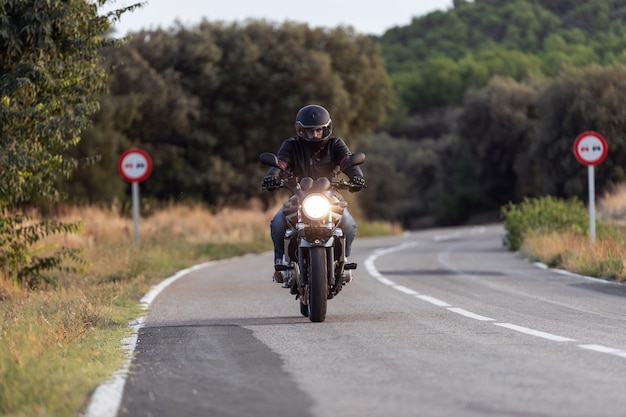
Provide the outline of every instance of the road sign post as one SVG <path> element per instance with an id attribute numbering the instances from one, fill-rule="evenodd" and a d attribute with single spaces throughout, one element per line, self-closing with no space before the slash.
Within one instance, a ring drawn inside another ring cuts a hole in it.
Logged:
<path id="1" fill-rule="evenodd" d="M 151 172 L 152 168 L 152 162 L 150 157 L 144 150 L 133 148 L 124 152 L 120 157 L 118 161 L 118 171 L 124 180 L 131 183 L 132 201 L 133 209 L 134 241 L 138 243 L 139 195 L 139 190 L 138 183 L 147 179 Z"/>
<path id="2" fill-rule="evenodd" d="M 595 242 L 595 233 L 596 229 L 595 220 L 595 176 L 594 167 L 602 162 L 606 158 L 608 151 L 607 143 L 603 136 L 596 132 L 592 131 L 587 131 L 579 134 L 574 143 L 574 155 L 579 162 L 588 167 L 589 212 L 590 226 L 590 238 L 592 243 Z"/>

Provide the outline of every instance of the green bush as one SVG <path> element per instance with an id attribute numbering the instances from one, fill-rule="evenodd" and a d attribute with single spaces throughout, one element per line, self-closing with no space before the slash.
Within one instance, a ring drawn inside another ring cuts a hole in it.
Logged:
<path id="1" fill-rule="evenodd" d="M 583 203 L 576 198 L 565 200 L 550 196 L 530 199 L 526 198 L 519 204 L 510 203 L 501 209 L 505 231 L 504 244 L 509 250 L 517 250 L 521 247 L 525 235 L 532 232 L 551 231 L 567 231 L 582 235 L 588 235 L 589 225 L 589 215 Z"/>

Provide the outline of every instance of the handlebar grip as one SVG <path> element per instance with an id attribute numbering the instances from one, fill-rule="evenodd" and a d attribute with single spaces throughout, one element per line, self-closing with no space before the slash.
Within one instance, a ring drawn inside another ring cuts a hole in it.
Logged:
<path id="1" fill-rule="evenodd" d="M 262 187 L 262 189 L 268 191 L 272 192 L 280 189 L 281 187 L 279 186 L 277 187 Z"/>

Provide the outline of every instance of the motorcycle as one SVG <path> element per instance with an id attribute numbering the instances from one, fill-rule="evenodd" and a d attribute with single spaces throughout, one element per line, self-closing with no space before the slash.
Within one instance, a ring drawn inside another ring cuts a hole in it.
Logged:
<path id="1" fill-rule="evenodd" d="M 261 153 L 260 160 L 263 164 L 280 169 L 285 175 L 279 186 L 273 189 L 265 188 L 269 191 L 279 188 L 286 188 L 293 194 L 283 205 L 283 211 L 286 217 L 288 226 L 284 239 L 284 255 L 282 265 L 275 265 L 275 270 L 282 273 L 287 287 L 300 303 L 300 313 L 314 322 L 323 322 L 326 318 L 327 300 L 334 298 L 342 289 L 346 283 L 344 272 L 348 273 L 357 268 L 357 263 L 348 263 L 345 253 L 345 237 L 340 224 L 347 203 L 337 191 L 360 188 L 339 177 L 343 170 L 365 163 L 365 153 L 352 154 L 342 170 L 335 171 L 331 179 L 323 177 L 313 180 L 310 176 L 299 179 L 281 167 L 276 156 L 271 153 Z"/>

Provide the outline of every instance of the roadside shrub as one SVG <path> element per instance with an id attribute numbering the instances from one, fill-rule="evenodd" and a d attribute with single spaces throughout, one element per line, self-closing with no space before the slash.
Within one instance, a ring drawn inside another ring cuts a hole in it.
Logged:
<path id="1" fill-rule="evenodd" d="M 71 223 L 65 223 L 52 220 L 42 220 L 37 222 L 27 216 L 20 214 L 13 214 L 2 211 L 0 215 L 0 279 L 10 281 L 15 285 L 23 285 L 28 288 L 35 289 L 43 282 L 54 284 L 48 273 L 53 270 L 57 270 L 68 273 L 83 270 L 77 265 L 87 265 L 80 256 L 81 249 L 55 245 L 46 247 L 40 243 L 47 237 L 54 235 L 65 235 L 80 232 L 83 226 L 81 222 Z M 72 266 L 63 262 L 68 260 L 75 265 Z"/>
<path id="2" fill-rule="evenodd" d="M 576 198 L 565 200 L 550 196 L 545 196 L 538 198 L 526 198 L 519 204 L 510 203 L 501 209 L 505 231 L 503 243 L 509 250 L 516 251 L 521 247 L 525 236 L 531 233 L 554 231 L 564 231 L 587 237 L 589 226 L 589 215 L 583 203 Z"/>

